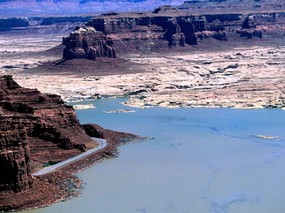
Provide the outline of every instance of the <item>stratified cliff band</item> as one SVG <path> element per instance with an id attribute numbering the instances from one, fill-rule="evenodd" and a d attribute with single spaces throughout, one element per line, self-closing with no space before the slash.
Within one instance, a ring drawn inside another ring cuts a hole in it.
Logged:
<path id="1" fill-rule="evenodd" d="M 116 56 L 115 49 L 108 45 L 112 42 L 107 40 L 107 36 L 101 32 L 96 31 L 93 27 L 77 27 L 70 35 L 69 37 L 64 37 L 63 40 L 63 45 L 66 45 L 66 48 L 64 49 L 63 58 L 67 59 L 78 58 L 85 58 L 89 59 L 94 60 L 98 57 L 106 57 L 115 58 Z"/>
<path id="2" fill-rule="evenodd" d="M 1 76 L 0 79 L 0 144 L 0 166 L 1 170 L 0 183 L 0 191 L 6 190 L 21 191 L 28 189 L 32 186 L 31 172 L 35 167 L 47 162 L 55 162 L 60 161 L 84 151 L 89 143 L 93 142 L 80 125 L 73 108 L 64 104 L 60 97 L 56 95 L 41 94 L 40 92 L 34 89 L 28 89 L 20 87 L 10 76 Z"/>
<path id="3" fill-rule="evenodd" d="M 63 38 L 63 43 L 66 47 L 63 54 L 63 58 L 67 59 L 78 58 L 85 58 L 94 60 L 98 57 L 106 57 L 115 58 L 117 54 L 133 53 L 138 52 L 158 52 L 166 49 L 179 51 L 198 44 L 204 39 L 213 38 L 221 41 L 225 41 L 239 37 L 251 38 L 255 37 L 262 38 L 263 32 L 257 28 L 255 22 L 268 24 L 276 21 L 276 16 L 282 16 L 282 14 L 271 13 L 267 14 L 249 14 L 245 15 L 240 13 L 198 14 L 194 15 L 170 6 L 163 6 L 150 13 L 109 13 L 94 17 L 84 26 L 77 27 L 69 36 Z"/>

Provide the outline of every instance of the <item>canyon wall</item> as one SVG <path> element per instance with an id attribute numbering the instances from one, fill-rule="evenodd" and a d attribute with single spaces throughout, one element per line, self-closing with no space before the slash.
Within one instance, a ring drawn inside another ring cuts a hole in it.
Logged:
<path id="1" fill-rule="evenodd" d="M 34 89 L 28 89 L 20 87 L 10 76 L 0 76 L 0 83 L 0 166 L 1 170 L 0 185 L 0 191 L 10 190 L 18 192 L 28 189 L 32 186 L 31 172 L 37 167 L 41 167 L 44 163 L 60 161 L 84 151 L 90 144 L 94 143 L 86 133 L 76 117 L 75 111 L 72 107 L 65 105 L 59 96 L 55 95 L 43 94 Z"/>
<path id="2" fill-rule="evenodd" d="M 235 38 L 238 34 L 242 37 L 252 38 L 257 37 L 262 38 L 262 33 L 253 23 L 257 21 L 260 24 L 268 24 L 268 20 L 262 20 L 261 17 L 270 16 L 273 22 L 275 21 L 276 13 L 269 14 L 245 15 L 241 13 L 229 13 L 192 15 L 184 11 L 180 11 L 176 8 L 168 6 L 164 6 L 155 10 L 151 13 L 109 13 L 98 16 L 89 21 L 86 25 L 104 33 L 118 53 L 137 52 L 135 51 L 143 52 L 158 51 L 164 48 L 170 47 L 174 47 L 178 48 L 188 46 L 197 45 L 203 39 L 208 38 L 212 38 L 223 41 L 227 41 L 229 37 Z M 247 25 L 249 27 L 243 27 Z"/>
<path id="3" fill-rule="evenodd" d="M 109 13 L 111 14 L 104 14 L 93 19 L 87 23 L 87 26 L 91 26 L 107 35 L 111 39 L 114 46 L 119 52 L 139 51 L 143 51 L 143 52 L 155 50 L 160 47 L 166 47 L 170 46 L 174 47 L 197 44 L 197 38 L 195 34 L 195 30 L 200 21 L 193 22 L 193 17 L 174 17 L 170 15 L 165 15 L 161 16 L 157 14 L 139 14 L 135 13 L 123 14 Z"/>
<path id="4" fill-rule="evenodd" d="M 1 115 L 0 132 L 1 137 L 0 138 L 0 166 L 1 170 L 0 183 L 0 191 L 8 190 L 12 190 L 17 192 L 22 191 L 28 189 L 32 186 L 32 180 L 30 172 L 31 171 L 30 164 L 30 149 L 27 143 L 27 134 L 25 129 L 23 125 L 18 123 L 17 125 L 15 122 L 13 116 L 6 115 Z"/>
<path id="5" fill-rule="evenodd" d="M 62 42 L 66 47 L 63 54 L 63 58 L 67 59 L 80 58 L 84 58 L 94 60 L 98 57 L 106 57 L 115 58 L 117 53 L 149 52 L 158 50 L 169 47 L 183 47 L 191 45 L 197 45 L 199 39 L 208 38 L 212 37 L 219 40 L 227 40 L 227 36 L 226 27 L 232 26 L 241 28 L 242 24 L 244 18 L 242 14 L 236 14 L 190 15 L 171 6 L 163 6 L 158 8 L 151 13 L 108 13 L 97 16 L 92 19 L 84 26 L 77 27 L 68 37 L 64 37 Z"/>

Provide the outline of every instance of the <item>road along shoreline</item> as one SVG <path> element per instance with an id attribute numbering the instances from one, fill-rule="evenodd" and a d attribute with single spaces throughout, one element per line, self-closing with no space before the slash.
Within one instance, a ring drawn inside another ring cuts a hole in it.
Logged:
<path id="1" fill-rule="evenodd" d="M 11 192 L 4 192 L 1 194 L 0 205 L 0 210 L 7 212 L 23 210 L 28 210 L 48 206 L 61 201 L 67 200 L 80 195 L 80 190 L 82 182 L 75 174 L 94 165 L 94 164 L 104 161 L 102 160 L 113 158 L 118 156 L 118 146 L 128 143 L 146 139 L 142 137 L 127 133 L 108 130 L 94 124 L 86 124 L 88 125 L 83 125 L 88 135 L 93 138 L 99 135 L 95 135 L 93 134 L 100 132 L 100 139 L 102 147 L 96 151 L 92 151 L 84 156 L 58 167 L 51 172 L 40 174 L 35 173 L 32 175 L 33 181 L 33 186 L 31 189 L 17 193 Z M 98 131 L 99 132 L 92 132 L 92 128 L 88 129 L 91 126 L 96 126 Z"/>
<path id="2" fill-rule="evenodd" d="M 32 176 L 39 176 L 43 175 L 56 171 L 56 170 L 64 167 L 81 159 L 99 151 L 104 148 L 108 145 L 106 140 L 98 138 L 91 138 L 95 141 L 99 143 L 98 147 L 91 149 L 85 152 L 73 157 L 58 163 L 51 166 L 46 167 L 32 174 Z"/>

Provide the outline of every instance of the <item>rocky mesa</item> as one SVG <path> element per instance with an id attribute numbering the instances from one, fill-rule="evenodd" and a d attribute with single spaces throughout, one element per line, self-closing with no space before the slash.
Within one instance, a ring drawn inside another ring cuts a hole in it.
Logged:
<path id="1" fill-rule="evenodd" d="M 221 41 L 234 40 L 240 37 L 251 38 L 255 37 L 262 38 L 263 34 L 262 26 L 275 23 L 283 18 L 283 13 L 278 13 L 274 12 L 268 13 L 217 13 L 211 14 L 205 13 L 197 14 L 166 5 L 158 8 L 152 12 L 138 13 L 108 13 L 97 16 L 92 19 L 84 26 L 77 27 L 68 37 L 63 37 L 63 45 L 65 45 L 63 56 L 64 59 L 83 58 L 94 60 L 98 57 L 106 57 L 115 58 L 118 53 L 119 56 L 130 53 L 145 53 L 171 51 L 179 52 L 191 49 L 191 46 L 198 44 L 209 38 L 213 38 Z"/>

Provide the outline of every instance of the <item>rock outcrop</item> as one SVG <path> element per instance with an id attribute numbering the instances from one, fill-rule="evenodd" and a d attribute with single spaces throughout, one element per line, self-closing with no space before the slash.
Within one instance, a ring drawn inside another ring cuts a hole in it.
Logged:
<path id="1" fill-rule="evenodd" d="M 244 38 L 263 37 L 263 32 L 258 26 L 268 25 L 268 23 L 273 22 L 284 16 L 282 13 L 242 13 L 238 11 L 235 13 L 228 12 L 224 13 L 220 11 L 212 14 L 204 11 L 200 13 L 194 13 L 190 8 L 188 10 L 166 5 L 158 8 L 152 12 L 138 13 L 115 13 L 115 12 L 103 14 L 95 17 L 88 22 L 85 27 L 79 27 L 67 38 L 63 38 L 63 44 L 67 45 L 64 54 L 64 58 L 68 59 L 73 58 L 83 58 L 94 59 L 97 57 L 115 57 L 116 54 L 135 53 L 162 52 L 170 48 L 175 51 L 187 50 L 189 46 L 196 45 L 203 39 L 212 38 L 222 41 L 235 40 L 239 40 L 237 34 Z M 206 41 L 200 42 L 204 45 Z"/>
<path id="2" fill-rule="evenodd" d="M 158 9 L 155 13 L 137 13 L 115 14 L 103 14 L 89 21 L 86 25 L 94 27 L 96 30 L 101 31 L 109 37 L 112 38 L 113 44 L 117 51 L 121 52 L 138 51 L 146 52 L 169 47 L 178 47 L 188 45 L 193 45 L 197 44 L 197 37 L 194 33 L 203 26 L 204 20 L 202 21 L 193 16 L 173 16 L 172 14 L 168 14 L 169 10 L 165 13 L 160 13 Z"/>
<path id="3" fill-rule="evenodd" d="M 208 14 L 192 15 L 188 13 L 169 6 L 163 6 L 153 11 L 153 13 L 121 13 L 123 14 L 113 13 L 103 14 L 92 19 L 86 25 L 104 33 L 108 38 L 112 38 L 112 43 L 118 52 L 119 53 L 134 52 L 138 51 L 143 52 L 159 51 L 168 47 L 175 47 L 179 48 L 199 44 L 199 39 L 212 38 L 223 41 L 227 41 L 229 36 L 231 36 L 235 39 L 235 32 L 239 33 L 242 37 L 248 36 L 246 37 L 256 36 L 262 38 L 262 32 L 256 29 L 251 17 L 251 15 L 244 20 L 244 15 L 239 13 L 233 14 L 232 13 L 226 14 L 221 13 L 215 14 Z M 82 56 L 85 52 L 81 49 Z"/>
<path id="4" fill-rule="evenodd" d="M 239 33 L 241 37 L 251 38 L 255 37 L 262 38 L 262 32 L 261 30 L 257 30 L 254 21 L 254 15 L 251 15 L 246 17 L 242 24 L 242 28 L 236 32 Z"/>
<path id="5" fill-rule="evenodd" d="M 167 40 L 170 47 L 171 46 L 176 47 L 177 45 L 184 46 L 186 45 L 184 44 L 193 45 L 197 44 L 197 38 L 195 34 L 195 31 L 194 26 L 190 20 L 184 19 L 168 19 L 166 27 L 167 31 L 166 32 L 163 36 L 163 38 Z"/>
<path id="6" fill-rule="evenodd" d="M 77 154 L 85 150 L 89 143 L 94 143 L 86 133 L 77 119 L 73 108 L 64 104 L 60 97 L 56 95 L 43 94 L 34 89 L 28 89 L 20 87 L 10 76 L 2 76 L 0 79 L 0 164 L 1 171 L 0 184 L 0 191 L 11 190 L 17 192 L 29 189 L 32 185 L 31 173 L 35 168 L 33 167 L 38 167 L 47 162 L 55 162 L 60 161 Z"/>
<path id="7" fill-rule="evenodd" d="M 92 27 L 88 27 L 82 26 L 84 27 L 78 27 L 71 33 L 69 37 L 63 37 L 63 45 L 66 45 L 66 48 L 64 49 L 63 58 L 67 59 L 80 58 L 84 58 L 92 60 L 96 60 L 97 57 L 106 57 L 115 58 L 116 54 L 115 49 L 111 47 L 112 41 L 109 39 L 107 39 L 107 36 L 101 32 L 97 31 Z"/>

